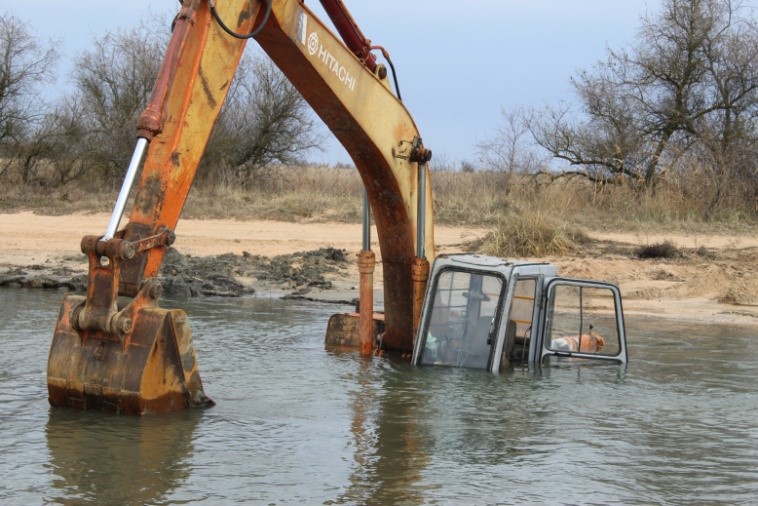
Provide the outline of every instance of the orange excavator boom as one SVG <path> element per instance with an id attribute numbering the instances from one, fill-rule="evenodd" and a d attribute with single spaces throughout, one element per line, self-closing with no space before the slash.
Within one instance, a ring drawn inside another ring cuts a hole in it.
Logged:
<path id="1" fill-rule="evenodd" d="M 184 0 L 173 26 L 173 31 L 151 99 L 137 125 L 137 146 L 105 234 L 84 237 L 81 248 L 90 261 L 87 296 L 65 296 L 53 338 L 48 364 L 49 401 L 53 405 L 131 413 L 159 412 L 211 404 L 204 392 L 185 312 L 159 308 L 160 288 L 158 274 L 165 252 L 175 239 L 174 231 L 201 158 L 237 68 L 247 39 L 254 38 L 313 108 L 351 156 L 361 176 L 375 218 L 384 272 L 386 347 L 410 352 L 423 290 L 414 284 L 414 267 L 434 258 L 431 186 L 426 183 L 431 152 L 424 147 L 414 121 L 389 84 L 385 68 L 376 63 L 369 41 L 362 35 L 341 0 L 321 0 L 349 47 L 339 40 L 305 5 L 303 0 Z M 140 175 L 127 225 L 119 229 L 132 184 Z"/>

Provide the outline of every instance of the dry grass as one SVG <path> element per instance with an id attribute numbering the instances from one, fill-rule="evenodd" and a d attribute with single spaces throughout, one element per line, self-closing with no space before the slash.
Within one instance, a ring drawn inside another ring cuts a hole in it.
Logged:
<path id="1" fill-rule="evenodd" d="M 305 167 L 274 167 L 262 176 L 259 184 L 248 188 L 233 185 L 201 184 L 192 188 L 182 216 L 196 218 L 261 219 L 298 222 L 319 221 L 351 222 L 360 220 L 362 207 L 362 184 L 356 170 L 309 166 Z"/>
<path id="2" fill-rule="evenodd" d="M 537 256 L 550 252 L 570 251 L 580 240 L 578 230 L 677 231 L 756 233 L 756 215 L 749 210 L 723 209 L 716 213 L 706 213 L 703 202 L 696 198 L 688 198 L 686 192 L 673 185 L 662 185 L 655 194 L 639 195 L 624 186 L 607 187 L 599 190 L 582 180 L 558 180 L 549 184 L 529 176 L 508 176 L 502 173 L 445 171 L 435 170 L 432 177 L 436 223 L 458 226 L 492 227 L 493 232 L 487 250 L 499 254 Z M 362 183 L 356 169 L 320 166 L 303 167 L 272 167 L 250 190 L 235 186 L 198 182 L 188 197 L 182 216 L 196 218 L 263 219 L 305 222 L 360 222 L 362 207 Z M 93 182 L 84 181 L 53 189 L 10 184 L 0 184 L 0 212 L 27 210 L 48 214 L 64 214 L 78 212 L 110 211 L 119 188 L 96 188 Z M 519 244 L 510 251 L 505 247 L 512 243 Z"/>
<path id="3" fill-rule="evenodd" d="M 509 218 L 500 219 L 494 230 L 488 234 L 481 244 L 476 244 L 475 249 L 485 254 L 503 257 L 542 257 L 548 255 L 565 255 L 576 252 L 584 242 L 588 241 L 587 236 L 580 230 L 564 223 L 560 224 L 555 220 L 544 215 L 538 211 L 528 211 Z"/>
<path id="4" fill-rule="evenodd" d="M 8 185 L 4 186 L 0 184 L 0 212 L 8 213 L 19 211 L 31 211 L 48 215 L 60 215 L 78 213 L 110 212 L 118 195 L 118 190 L 113 189 L 92 191 L 76 185 L 69 185 L 65 187 L 53 189 L 15 185 Z"/>

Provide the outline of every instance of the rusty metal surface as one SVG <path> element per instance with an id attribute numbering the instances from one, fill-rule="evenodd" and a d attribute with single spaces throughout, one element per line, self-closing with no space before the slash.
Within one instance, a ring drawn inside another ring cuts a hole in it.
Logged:
<path id="1" fill-rule="evenodd" d="M 140 116 L 137 128 L 137 136 L 150 140 L 162 132 L 165 120 L 164 109 L 167 96 L 180 61 L 179 57 L 188 41 L 191 26 L 196 22 L 195 15 L 198 9 L 199 0 L 184 2 L 172 25 L 172 35 L 166 53 L 166 57 L 163 62 L 155 82 L 149 104 Z"/>
<path id="2" fill-rule="evenodd" d="M 360 326 L 360 313 L 339 313 L 331 316 L 328 323 L 325 338 L 325 344 L 328 349 L 345 350 L 355 351 L 361 349 Z M 373 313 L 371 320 L 372 327 L 371 330 L 372 341 L 377 342 L 380 336 L 385 330 L 385 314 L 381 313 Z"/>
<path id="3" fill-rule="evenodd" d="M 146 136 L 157 130 L 143 164 L 141 177 L 124 237 L 128 241 L 139 241 L 165 230 L 174 231 L 214 125 L 231 85 L 246 42 L 231 37 L 225 33 L 212 18 L 208 0 L 187 0 L 183 5 L 175 22 L 171 39 L 149 104 L 140 120 L 138 135 Z M 166 248 L 149 248 L 125 265 L 122 284 L 132 290 L 141 283 L 139 279 L 157 276 Z M 237 20 L 236 31 L 248 33 L 259 20 L 260 2 L 249 0 L 228 0 L 217 4 L 216 9 L 224 19 Z"/>
<path id="4" fill-rule="evenodd" d="M 82 239 L 81 246 L 82 252 L 87 255 L 89 263 L 88 290 L 85 302 L 75 310 L 72 324 L 75 329 L 96 329 L 104 331 L 116 330 L 114 319 L 117 313 L 118 289 L 121 261 L 132 257 L 136 251 L 133 245 L 126 241 L 115 238 L 106 242 L 102 241 L 96 236 L 86 236 Z M 114 338 L 119 338 L 118 333 Z"/>
<path id="5" fill-rule="evenodd" d="M 421 313 L 423 308 L 424 298 L 430 270 L 430 265 L 426 258 L 417 258 L 414 261 L 412 268 L 413 292 L 413 333 L 414 339 L 417 336 Z"/>
<path id="6" fill-rule="evenodd" d="M 48 364 L 48 385 L 51 405 L 101 409 L 126 413 L 157 412 L 208 404 L 197 370 L 195 355 L 184 313 L 164 310 L 155 306 L 161 289 L 154 281 L 168 245 L 173 241 L 173 233 L 202 155 L 240 59 L 245 43 L 229 37 L 211 20 L 208 0 L 186 0 L 175 22 L 172 36 L 151 99 L 138 124 L 138 136 L 152 140 L 142 168 L 142 173 L 128 225 L 107 242 L 93 235 L 83 238 L 82 248 L 89 260 L 88 292 L 85 299 L 65 298 L 53 341 Z M 219 9 L 226 15 L 238 14 L 242 8 L 255 15 L 260 7 L 247 0 L 226 1 Z M 134 297 L 125 307 L 119 307 L 119 296 Z M 237 28 L 244 31 L 256 20 L 254 15 Z"/>
<path id="7" fill-rule="evenodd" d="M 127 226 L 107 242 L 90 235 L 81 242 L 90 262 L 87 298 L 65 298 L 49 355 L 48 374 L 50 401 L 54 406 L 91 407 L 125 413 L 147 413 L 210 403 L 203 393 L 185 314 L 155 307 L 161 289 L 154 283 L 200 161 L 244 50 L 245 42 L 229 36 L 213 21 L 207 0 L 186 0 L 182 5 L 151 101 L 138 124 L 138 135 L 151 140 Z M 417 182 L 420 161 L 428 159 L 415 124 L 402 103 L 392 93 L 385 76 L 375 74 L 365 66 L 370 54 L 359 60 L 298 0 L 272 0 L 272 14 L 256 39 L 352 156 L 364 182 L 376 223 L 384 270 L 386 320 L 383 341 L 388 349 L 411 351 L 414 337 L 414 300 L 418 295 L 411 277 L 415 254 Z M 216 7 L 223 19 L 237 19 L 236 31 L 246 33 L 258 22 L 262 3 L 254 0 L 227 0 Z M 427 188 L 426 257 L 434 258 L 431 184 Z M 359 40 L 363 36 L 340 2 L 330 1 L 335 8 L 342 7 L 342 17 Z M 119 307 L 119 296 L 134 297 L 125 307 Z M 311 30 L 309 41 L 323 46 L 305 45 L 305 30 Z M 378 333 L 375 317 L 372 335 Z"/>
<path id="8" fill-rule="evenodd" d="M 299 0 L 281 0 L 274 2 L 271 18 L 256 40 L 293 84 L 335 135 L 353 159 L 364 183 L 375 219 L 382 260 L 386 322 L 385 342 L 388 348 L 411 351 L 413 342 L 413 293 L 411 269 L 415 257 L 417 182 L 418 163 L 411 160 L 414 147 L 418 149 L 414 160 L 428 151 L 414 142 L 420 136 L 412 118 L 404 106 L 390 90 L 389 84 L 368 71 L 360 60 L 333 35 Z M 427 187 L 425 251 L 428 259 L 434 259 L 433 213 L 430 183 Z"/>
<path id="9" fill-rule="evenodd" d="M 369 250 L 362 250 L 358 255 L 358 261 L 360 277 L 360 341 L 361 345 L 360 348 L 362 355 L 370 355 L 373 351 L 373 345 L 375 338 L 374 332 L 373 309 L 374 305 L 373 298 L 373 277 L 376 260 L 374 252 Z"/>
<path id="10" fill-rule="evenodd" d="M 214 404 L 204 394 L 190 331 L 186 323 L 186 314 L 180 310 L 167 310 L 151 307 L 142 308 L 134 317 L 132 330 L 123 342 L 102 331 L 77 331 L 72 324 L 70 316 L 75 308 L 84 302 L 84 297 L 69 295 L 63 301 L 50 352 L 47 370 L 49 401 L 52 406 L 99 410 L 127 414 L 159 413 L 192 407 L 208 406 Z"/>
<path id="11" fill-rule="evenodd" d="M 370 42 L 362 32 L 344 4 L 341 0 L 320 0 L 325 12 L 327 13 L 347 46 L 356 56 L 364 62 L 366 66 L 371 72 L 375 72 L 377 66 L 375 56 L 370 52 L 372 47 Z"/>
<path id="12" fill-rule="evenodd" d="M 153 277 L 144 281 L 134 298 L 122 308 L 119 304 L 118 284 L 121 262 L 133 258 L 137 252 L 165 246 L 171 242 L 173 234 L 165 230 L 139 241 L 132 242 L 119 238 L 103 241 L 94 236 L 84 236 L 81 249 L 90 259 L 87 297 L 68 296 L 63 301 L 48 360 L 48 390 L 51 405 L 87 409 L 96 409 L 127 414 L 142 414 L 168 411 L 211 404 L 203 392 L 193 345 L 185 314 L 180 310 L 168 311 L 155 306 L 161 291 L 160 285 Z"/>

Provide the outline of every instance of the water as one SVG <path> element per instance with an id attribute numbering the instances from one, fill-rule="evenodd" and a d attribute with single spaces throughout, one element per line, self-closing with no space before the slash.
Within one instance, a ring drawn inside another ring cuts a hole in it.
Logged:
<path id="1" fill-rule="evenodd" d="M 630 363 L 626 369 L 607 365 L 557 365 L 535 375 L 521 370 L 497 376 L 479 371 L 414 367 L 382 359 L 364 360 L 355 354 L 327 352 L 322 343 L 328 316 L 344 308 L 335 305 L 261 299 L 197 300 L 182 305 L 188 310 L 206 393 L 218 403 L 214 408 L 138 418 L 49 408 L 46 397 L 46 361 L 61 293 L 0 289 L 0 504 L 377 504 L 644 503 L 755 503 L 758 499 L 758 360 L 757 327 L 705 326 L 629 318 Z"/>

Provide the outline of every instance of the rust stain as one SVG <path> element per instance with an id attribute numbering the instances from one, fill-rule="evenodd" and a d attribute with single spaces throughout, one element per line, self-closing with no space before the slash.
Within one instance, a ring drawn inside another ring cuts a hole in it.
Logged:
<path id="1" fill-rule="evenodd" d="M 176 167 L 180 167 L 180 152 L 178 151 L 174 151 L 171 155 L 171 160 L 172 164 Z"/>
<path id="2" fill-rule="evenodd" d="M 49 402 L 53 406 L 64 406 L 82 409 L 92 409 L 137 415 L 195 407 L 212 406 L 213 402 L 205 396 L 199 375 L 188 326 L 179 326 L 187 335 L 175 336 L 173 321 L 180 312 L 156 308 L 148 308 L 140 311 L 141 318 L 136 322 L 131 344 L 123 347 L 121 343 L 96 339 L 81 341 L 78 333 L 66 318 L 72 307 L 82 301 L 81 296 L 67 296 L 63 302 L 50 353 L 47 373 Z M 187 356 L 180 358 L 175 349 L 167 344 L 176 338 L 187 343 Z M 188 379 L 178 366 L 192 363 L 193 369 Z"/>
<path id="3" fill-rule="evenodd" d="M 241 11 L 238 17 L 237 26 L 241 26 L 245 21 L 249 20 L 252 16 L 253 7 L 251 2 L 248 2 L 246 6 Z"/>
<path id="4" fill-rule="evenodd" d="M 206 76 L 202 68 L 203 67 L 199 68 L 199 73 L 200 81 L 208 103 L 214 110 L 217 106 L 217 102 L 211 90 L 210 85 Z"/>
<path id="5" fill-rule="evenodd" d="M 159 173 L 153 173 L 147 177 L 141 186 L 140 191 L 135 198 L 135 207 L 141 211 L 145 216 L 150 215 L 152 210 L 156 209 L 162 198 L 163 193 L 162 188 L 162 179 Z"/>

